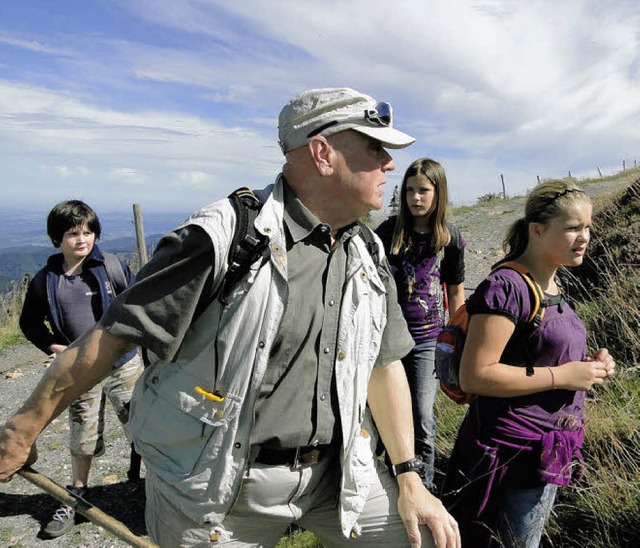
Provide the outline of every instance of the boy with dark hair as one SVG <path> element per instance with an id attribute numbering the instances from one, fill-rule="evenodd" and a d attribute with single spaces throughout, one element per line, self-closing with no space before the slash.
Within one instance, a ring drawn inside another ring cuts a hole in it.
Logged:
<path id="1" fill-rule="evenodd" d="M 128 266 L 120 261 L 121 276 L 109 276 L 109 270 L 105 264 L 106 258 L 95 243 L 101 235 L 100 221 L 94 210 L 81 200 L 69 200 L 58 203 L 47 216 L 47 232 L 54 246 L 62 251 L 50 256 L 45 267 L 40 270 L 29 284 L 20 319 L 20 326 L 27 339 L 45 353 L 57 355 L 98 321 L 109 304 L 134 278 Z M 123 426 L 128 422 L 128 406 L 134 385 L 143 370 L 137 351 L 133 349 L 116 362 L 112 374 L 105 380 L 77 398 L 69 407 L 70 447 L 72 462 L 72 484 L 67 488 L 84 497 L 93 457 L 101 456 L 104 452 L 103 430 L 105 398 L 109 398 Z M 48 536 L 54 538 L 66 534 L 75 524 L 75 510 L 63 504 L 56 512 L 43 531 Z"/>

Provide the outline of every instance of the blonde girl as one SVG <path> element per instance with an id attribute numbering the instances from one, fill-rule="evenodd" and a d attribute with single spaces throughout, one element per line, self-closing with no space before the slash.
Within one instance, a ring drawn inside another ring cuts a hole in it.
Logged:
<path id="1" fill-rule="evenodd" d="M 587 358 L 585 326 L 562 296 L 557 270 L 561 266 L 573 267 L 582 263 L 590 238 L 592 207 L 588 196 L 569 179 L 543 182 L 528 195 L 524 216 L 513 224 L 504 243 L 506 255 L 499 263 L 514 260 L 524 266 L 542 288 L 547 306 L 541 324 L 534 328 L 528 321 L 532 298 L 528 286 L 518 273 L 507 268 L 494 271 L 481 283 L 467 302 L 470 324 L 461 364 L 460 383 L 465 392 L 475 394 L 460 429 L 443 487 L 445 502 L 460 525 L 464 545 L 535 547 L 539 544 L 559 486 L 566 486 L 580 473 L 582 458 L 580 451 L 583 441 L 585 392 L 614 374 L 616 365 L 606 349 L 600 349 Z"/>

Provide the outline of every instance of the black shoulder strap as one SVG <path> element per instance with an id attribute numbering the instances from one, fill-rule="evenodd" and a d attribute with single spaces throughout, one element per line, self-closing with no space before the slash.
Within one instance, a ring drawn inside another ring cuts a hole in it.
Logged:
<path id="1" fill-rule="evenodd" d="M 393 241 L 393 235 L 395 230 L 395 226 L 397 217 L 395 216 L 390 216 L 387 220 L 383 221 L 376 229 L 376 232 L 381 240 L 388 256 L 389 256 Z"/>
<path id="2" fill-rule="evenodd" d="M 107 276 L 113 287 L 115 293 L 118 294 L 126 288 L 128 284 L 121 262 L 116 255 L 107 252 L 103 252 L 104 264 L 107 274 Z"/>
<path id="3" fill-rule="evenodd" d="M 367 250 L 372 258 L 375 264 L 378 265 L 380 261 L 380 253 L 379 246 L 370 228 L 360 221 L 357 222 L 360 227 L 359 233 L 363 240 L 366 246 Z"/>
<path id="4" fill-rule="evenodd" d="M 231 193 L 229 197 L 236 213 L 236 223 L 227 261 L 227 271 L 220 286 L 218 297 L 221 303 L 227 304 L 227 299 L 232 289 L 249 270 L 252 264 L 260 258 L 264 260 L 270 256 L 269 238 L 257 232 L 255 228 L 255 221 L 263 205 L 256 195 L 249 188 L 243 187 Z"/>

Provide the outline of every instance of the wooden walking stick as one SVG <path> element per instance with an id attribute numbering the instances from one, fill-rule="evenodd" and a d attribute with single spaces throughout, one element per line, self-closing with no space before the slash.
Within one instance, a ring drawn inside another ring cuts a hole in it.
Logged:
<path id="1" fill-rule="evenodd" d="M 122 540 L 135 547 L 146 548 L 157 548 L 157 545 L 147 538 L 135 535 L 131 530 L 122 523 L 74 493 L 69 491 L 46 476 L 29 467 L 27 467 L 16 472 L 21 476 L 61 502 L 73 508 L 93 523 L 103 528 Z"/>

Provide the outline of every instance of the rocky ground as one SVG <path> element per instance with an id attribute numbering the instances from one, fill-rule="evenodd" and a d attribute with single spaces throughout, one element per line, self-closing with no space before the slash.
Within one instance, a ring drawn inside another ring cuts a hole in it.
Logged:
<path id="1" fill-rule="evenodd" d="M 0 546 L 17 547 L 47 546 L 52 547 L 116 547 L 129 545 L 91 523 L 83 523 L 76 526 L 73 532 L 56 540 L 46 540 L 41 537 L 40 528 L 48 521 L 58 505 L 54 499 L 21 477 L 15 477 L 11 483 L 0 485 Z M 108 407 L 106 423 L 106 451 L 104 457 L 95 460 L 92 470 L 88 498 L 92 503 L 128 527 L 135 535 L 142 536 L 146 534 L 144 522 L 144 481 L 132 482 L 126 481 L 129 464 L 129 445 L 112 410 Z M 470 289 L 475 287 L 489 271 L 491 265 L 502 255 L 501 244 L 509 225 L 523 213 L 524 198 L 513 198 L 458 211 L 454 219 L 468 242 L 466 258 L 467 272 L 466 287 Z M 30 345 L 20 345 L 0 352 L 0 424 L 14 411 L 36 385 L 47 365 L 46 357 Z M 63 486 L 70 479 L 70 460 L 67 447 L 69 430 L 66 413 L 51 424 L 42 435 L 38 443 L 40 457 L 34 468 Z M 584 188 L 592 196 L 606 194 L 626 187 L 632 179 L 624 180 L 613 182 L 590 184 Z"/>
<path id="2" fill-rule="evenodd" d="M 0 484 L 0 547 L 30 547 L 34 546 L 63 547 L 117 547 L 130 545 L 89 522 L 78 524 L 71 533 L 54 540 L 43 539 L 40 531 L 59 505 L 56 500 L 21 477 L 15 476 L 9 484 Z M 89 490 L 86 498 L 93 504 L 126 526 L 137 536 L 146 536 L 144 521 L 144 481 L 128 482 L 127 477 L 130 450 L 128 442 L 112 409 L 107 405 L 105 432 L 106 449 L 104 456 L 94 461 L 91 472 Z M 12 413 L 33 389 L 47 367 L 48 361 L 44 354 L 31 345 L 20 345 L 0 352 L 0 424 Z M 32 468 L 63 486 L 69 484 L 71 471 L 68 447 L 69 428 L 66 412 L 48 427 L 38 441 L 39 460 Z"/>

